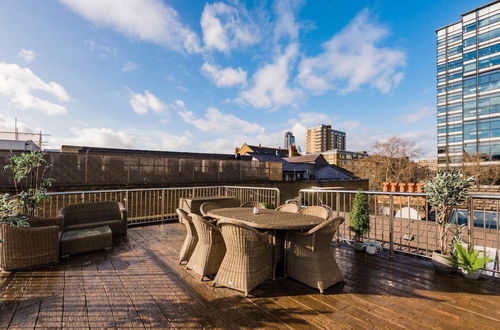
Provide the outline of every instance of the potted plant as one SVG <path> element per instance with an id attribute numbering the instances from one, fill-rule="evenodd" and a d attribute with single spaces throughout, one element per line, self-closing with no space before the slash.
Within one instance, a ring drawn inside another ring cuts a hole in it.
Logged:
<path id="1" fill-rule="evenodd" d="M 376 241 L 371 239 L 369 239 L 363 243 L 363 247 L 365 248 L 366 253 L 370 254 L 371 255 L 375 255 L 377 252 L 382 250 L 382 245 Z"/>
<path id="2" fill-rule="evenodd" d="M 355 238 L 354 249 L 357 251 L 363 251 L 363 241 L 362 243 L 363 235 L 370 231 L 369 205 L 368 200 L 368 195 L 358 191 L 355 196 L 352 209 L 349 214 L 350 223 L 349 228 L 355 234 Z"/>
<path id="3" fill-rule="evenodd" d="M 19 203 L 19 213 L 29 216 L 34 216 L 36 211 L 41 204 L 47 197 L 47 190 L 51 187 L 53 179 L 49 179 L 45 178 L 45 173 L 49 166 L 46 163 L 45 156 L 45 152 L 39 152 L 33 151 L 10 156 L 10 164 L 4 168 L 12 173 L 16 192 L 16 197 Z"/>
<path id="4" fill-rule="evenodd" d="M 489 262 L 493 260 L 486 256 L 479 256 L 480 251 L 474 250 L 473 245 L 468 245 L 467 249 L 461 244 L 457 241 L 454 246 L 453 257 L 449 257 L 449 261 L 453 263 L 457 267 L 461 268 L 463 273 L 466 278 L 473 280 L 477 280 L 481 273 L 481 269 Z"/>
<path id="5" fill-rule="evenodd" d="M 26 216 L 22 216 L 17 214 L 19 208 L 18 201 L 14 198 L 8 194 L 4 194 L 0 196 L 0 225 L 7 225 L 21 227 L 28 227 L 29 225 L 28 220 Z M 0 236 L 0 243 L 4 243 L 4 238 Z"/>
<path id="6" fill-rule="evenodd" d="M 432 255 L 432 262 L 436 270 L 446 273 L 454 272 L 457 268 L 455 264 L 450 261 L 450 245 L 448 241 L 448 237 L 447 232 L 450 226 L 450 213 L 453 208 L 457 208 L 465 202 L 467 194 L 474 181 L 474 177 L 463 178 L 460 172 L 456 171 L 439 171 L 435 177 L 425 183 L 424 187 L 428 200 L 436 214 L 436 221 L 438 232 L 439 249 L 434 251 Z"/>

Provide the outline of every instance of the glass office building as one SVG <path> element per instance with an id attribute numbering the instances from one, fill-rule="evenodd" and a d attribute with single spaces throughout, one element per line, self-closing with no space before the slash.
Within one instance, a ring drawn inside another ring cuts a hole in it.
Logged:
<path id="1" fill-rule="evenodd" d="M 483 164 L 500 164 L 500 1 L 496 1 L 472 11 L 462 14 L 460 21 L 437 30 L 437 109 L 438 163 L 440 167 L 447 166 L 459 166 L 479 156 Z"/>

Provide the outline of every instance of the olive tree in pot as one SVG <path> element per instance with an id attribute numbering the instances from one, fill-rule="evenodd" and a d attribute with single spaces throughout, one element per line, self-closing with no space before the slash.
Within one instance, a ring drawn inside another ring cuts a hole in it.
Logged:
<path id="1" fill-rule="evenodd" d="M 368 200 L 368 195 L 358 191 L 355 196 L 352 208 L 349 214 L 350 223 L 349 228 L 355 234 L 355 238 L 354 249 L 357 251 L 362 251 L 364 247 L 363 244 L 363 235 L 370 231 L 369 205 Z"/>
<path id="2" fill-rule="evenodd" d="M 439 171 L 435 177 L 425 183 L 424 186 L 428 201 L 436 213 L 436 221 L 438 232 L 439 250 L 435 250 L 432 255 L 432 261 L 434 268 L 438 271 L 446 273 L 451 273 L 457 271 L 457 266 L 450 261 L 450 245 L 448 241 L 448 237 L 447 232 L 450 226 L 450 214 L 453 208 L 457 208 L 465 202 L 467 194 L 470 188 L 474 183 L 474 177 L 464 178 L 459 171 Z"/>

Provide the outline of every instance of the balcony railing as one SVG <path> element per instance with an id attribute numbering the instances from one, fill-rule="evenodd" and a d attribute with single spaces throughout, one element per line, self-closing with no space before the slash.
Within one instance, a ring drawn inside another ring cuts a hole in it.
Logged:
<path id="1" fill-rule="evenodd" d="M 383 247 L 388 249 L 391 257 L 395 251 L 427 257 L 431 256 L 432 252 L 438 248 L 438 233 L 434 213 L 425 193 L 412 193 L 361 191 L 368 196 L 370 211 L 370 230 L 366 238 L 378 240 Z M 484 194 L 469 194 L 464 205 L 452 211 L 450 217 L 451 226 L 448 231 L 449 242 L 461 224 L 463 238 L 465 242 L 472 242 L 476 248 L 496 261 L 487 265 L 488 270 L 499 271 L 500 227 L 500 195 Z M 303 189 L 300 193 L 300 201 L 302 206 L 318 205 L 328 205 L 336 215 L 344 217 L 346 221 L 342 224 L 337 239 L 353 240 L 354 235 L 349 229 L 349 214 L 357 191 L 335 190 Z"/>
<path id="2" fill-rule="evenodd" d="M 230 186 L 208 186 L 206 187 L 190 187 L 111 190 L 57 192 L 49 193 L 49 198 L 45 200 L 37 215 L 48 217 L 52 217 L 57 216 L 59 210 L 68 205 L 79 203 L 105 201 L 117 201 L 122 203 L 128 210 L 128 218 L 129 224 L 147 223 L 163 221 L 177 218 L 176 210 L 179 206 L 179 198 L 188 198 L 218 196 L 231 196 L 237 198 L 243 203 L 249 201 L 256 201 L 268 203 L 272 207 L 277 207 L 280 202 L 280 194 L 279 189 L 275 188 Z"/>

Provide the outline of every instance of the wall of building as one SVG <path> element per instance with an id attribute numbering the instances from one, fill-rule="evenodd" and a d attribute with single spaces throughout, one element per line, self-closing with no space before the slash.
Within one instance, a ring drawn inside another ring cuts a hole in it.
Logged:
<path id="1" fill-rule="evenodd" d="M 54 179 L 53 186 L 55 190 L 96 189 L 101 189 L 135 187 L 135 188 L 146 187 L 184 186 L 199 183 L 214 185 L 231 182 L 254 182 L 274 180 L 281 180 L 282 176 L 281 163 L 248 161 L 244 160 L 230 160 L 179 158 L 141 155 L 102 155 L 66 153 L 49 153 L 46 155 L 47 165 L 45 177 Z M 5 191 L 13 188 L 13 181 L 11 175 L 5 173 L 0 176 L 0 189 Z M 0 152 L 0 167 L 2 168 L 9 163 L 10 152 Z"/>

